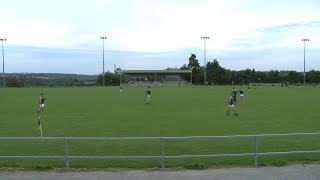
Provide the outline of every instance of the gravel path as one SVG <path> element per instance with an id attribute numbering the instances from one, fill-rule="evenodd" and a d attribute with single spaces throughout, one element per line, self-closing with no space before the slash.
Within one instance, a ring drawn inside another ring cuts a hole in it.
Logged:
<path id="1" fill-rule="evenodd" d="M 0 170 L 0 179 L 21 180 L 19 179 L 28 180 L 54 180 L 58 179 L 65 180 L 83 180 L 87 179 L 94 180 L 102 180 L 106 179 L 121 180 L 125 179 L 132 180 L 184 180 L 188 179 L 215 180 L 252 180 L 256 179 L 261 180 L 320 180 L 320 164 L 310 164 L 306 165 L 293 165 L 282 167 L 270 167 L 248 168 L 224 168 L 218 169 L 196 170 L 161 171 L 100 171 L 78 172 L 60 172 L 26 171 L 16 171 Z"/>

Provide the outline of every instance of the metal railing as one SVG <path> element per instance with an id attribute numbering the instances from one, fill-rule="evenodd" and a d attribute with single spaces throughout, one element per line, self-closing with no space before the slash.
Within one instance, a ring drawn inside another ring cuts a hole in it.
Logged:
<path id="1" fill-rule="evenodd" d="M 320 132 L 315 133 L 302 133 L 280 134 L 270 134 L 248 135 L 217 136 L 200 136 L 178 137 L 134 137 L 112 138 L 97 138 L 75 137 L 45 137 L 41 138 L 37 137 L 0 137 L 0 141 L 35 141 L 39 140 L 52 141 L 64 141 L 65 147 L 65 156 L 0 156 L 0 159 L 6 158 L 7 159 L 65 159 L 66 168 L 68 171 L 69 167 L 69 159 L 161 159 L 161 166 L 163 170 L 165 167 L 165 159 L 174 159 L 197 158 L 224 157 L 231 157 L 250 156 L 254 157 L 254 166 L 257 166 L 258 160 L 258 156 L 274 155 L 295 154 L 316 153 L 320 153 L 320 150 L 306 151 L 297 151 L 275 152 L 267 152 L 259 153 L 259 138 L 277 137 L 308 136 L 320 136 Z M 70 156 L 68 150 L 68 141 L 161 141 L 161 155 L 157 156 Z M 165 156 L 165 142 L 169 141 L 182 140 L 189 140 L 212 139 L 234 139 L 238 138 L 254 138 L 254 153 L 224 154 L 220 154 L 198 155 L 187 155 Z"/>

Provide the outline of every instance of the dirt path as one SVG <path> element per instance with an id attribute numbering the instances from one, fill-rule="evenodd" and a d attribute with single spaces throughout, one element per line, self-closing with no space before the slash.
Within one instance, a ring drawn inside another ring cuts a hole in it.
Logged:
<path id="1" fill-rule="evenodd" d="M 21 180 L 19 179 L 28 180 L 54 180 L 58 179 L 65 180 L 83 180 L 87 179 L 94 180 L 102 180 L 106 179 L 121 180 L 125 179 L 140 180 L 183 180 L 190 179 L 213 180 L 252 180 L 256 179 L 261 180 L 320 180 L 320 164 L 310 164 L 308 165 L 293 165 L 282 167 L 271 167 L 249 168 L 223 168 L 219 169 L 197 170 L 162 171 L 119 171 L 115 172 L 109 171 L 75 172 L 65 172 L 21 171 L 10 171 L 4 170 L 0 171 L 0 179 Z"/>

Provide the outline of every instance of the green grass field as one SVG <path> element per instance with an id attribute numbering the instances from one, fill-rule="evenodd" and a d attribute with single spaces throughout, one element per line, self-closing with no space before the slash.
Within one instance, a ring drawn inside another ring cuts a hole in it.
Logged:
<path id="1" fill-rule="evenodd" d="M 125 88 L 121 96 L 118 87 L 99 88 L 0 88 L 0 137 L 40 137 L 37 121 L 39 115 L 43 120 L 43 132 L 45 137 L 146 137 L 244 135 L 283 133 L 319 132 L 320 124 L 320 117 L 319 106 L 320 98 L 319 93 L 320 89 L 308 87 L 303 88 L 259 87 L 255 90 L 251 89 L 250 93 L 245 90 L 245 100 L 239 104 L 239 96 L 235 106 L 240 116 L 226 115 L 227 103 L 233 87 L 152 87 L 151 104 L 145 105 L 145 94 L 146 88 Z M 130 142 L 74 141 L 69 144 L 69 155 L 161 155 L 161 144 L 157 142 Z M 254 143 L 252 139 L 198 140 L 190 140 L 167 142 L 165 146 L 165 155 L 210 154 L 223 153 L 242 153 L 253 152 Z M 64 142 L 44 141 L 1 141 L 0 146 L 0 155 L 64 155 Z M 279 151 L 320 150 L 320 144 L 319 137 L 288 137 L 284 138 L 262 138 L 259 144 L 259 152 Z M 70 168 L 148 168 L 161 166 L 160 160 L 70 160 Z M 166 160 L 166 167 L 179 167 L 192 168 L 212 166 L 247 165 L 253 165 L 253 157 L 234 157 L 232 158 L 219 158 Z M 65 165 L 63 160 L 28 160 L 0 159 L 0 167 L 23 167 L 30 168 L 61 167 Z M 320 161 L 320 154 L 307 155 L 296 155 L 268 156 L 259 158 L 259 165 L 281 165 L 293 162 Z M 37 114 L 39 95 L 42 91 L 46 96 L 46 114 Z"/>

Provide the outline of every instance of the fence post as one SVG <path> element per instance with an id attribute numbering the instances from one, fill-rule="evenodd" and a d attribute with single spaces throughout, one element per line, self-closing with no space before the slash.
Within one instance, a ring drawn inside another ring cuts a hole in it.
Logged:
<path id="1" fill-rule="evenodd" d="M 254 166 L 257 167 L 258 155 L 258 138 L 259 137 L 255 136 L 255 159 Z"/>
<path id="2" fill-rule="evenodd" d="M 68 140 L 69 139 L 65 138 L 65 156 L 66 170 L 70 169 L 69 168 L 68 152 Z"/>
<path id="3" fill-rule="evenodd" d="M 164 170 L 164 141 L 163 137 L 161 141 L 162 145 L 162 170 Z"/>

